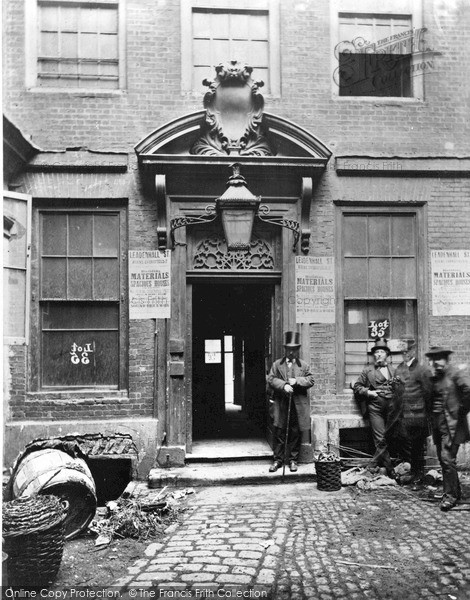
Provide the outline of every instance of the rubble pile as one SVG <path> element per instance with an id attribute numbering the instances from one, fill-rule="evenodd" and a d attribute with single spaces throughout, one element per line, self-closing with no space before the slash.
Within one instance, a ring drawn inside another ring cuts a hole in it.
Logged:
<path id="1" fill-rule="evenodd" d="M 128 538 L 143 541 L 160 537 L 168 526 L 177 520 L 184 508 L 180 500 L 188 494 L 193 493 L 193 489 L 177 490 L 170 493 L 164 488 L 154 500 L 134 498 L 120 498 L 116 501 L 106 503 L 104 518 L 96 519 L 89 525 L 89 530 L 97 536 L 95 546 L 109 545 L 114 538 Z"/>

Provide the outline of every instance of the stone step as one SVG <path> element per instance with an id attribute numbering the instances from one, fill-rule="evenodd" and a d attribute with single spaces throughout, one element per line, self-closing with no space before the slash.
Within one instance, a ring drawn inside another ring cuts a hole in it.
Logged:
<path id="1" fill-rule="evenodd" d="M 167 485 L 174 487 L 186 487 L 232 485 L 265 484 L 275 484 L 279 483 L 316 481 L 315 468 L 314 463 L 298 464 L 298 472 L 290 472 L 289 467 L 286 465 L 284 478 L 282 474 L 282 468 L 273 473 L 268 472 L 272 460 L 246 460 L 248 461 L 198 462 L 181 467 L 167 468 L 154 468 L 149 472 L 148 485 L 151 489 L 161 488 Z"/>

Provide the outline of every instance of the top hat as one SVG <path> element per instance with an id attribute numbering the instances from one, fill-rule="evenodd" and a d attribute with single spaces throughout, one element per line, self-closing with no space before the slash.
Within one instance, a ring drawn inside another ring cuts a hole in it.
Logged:
<path id="1" fill-rule="evenodd" d="M 371 349 L 370 352 L 373 354 L 375 351 L 380 349 L 386 351 L 390 356 L 391 351 L 389 347 L 388 347 L 385 339 L 384 338 L 382 339 L 378 339 L 375 344 Z"/>
<path id="2" fill-rule="evenodd" d="M 412 340 L 405 340 L 405 346 L 403 350 L 403 352 L 405 352 L 416 347 L 416 343 L 415 340 L 411 339 Z"/>
<path id="3" fill-rule="evenodd" d="M 439 346 L 432 346 L 429 351 L 424 355 L 427 357 L 432 357 L 443 356 L 448 357 L 451 353 L 452 355 L 453 351 Z"/>
<path id="4" fill-rule="evenodd" d="M 285 339 L 284 346 L 287 347 L 299 347 L 301 346 L 300 339 L 300 334 L 297 332 L 287 331 L 289 332 L 285 332 Z"/>

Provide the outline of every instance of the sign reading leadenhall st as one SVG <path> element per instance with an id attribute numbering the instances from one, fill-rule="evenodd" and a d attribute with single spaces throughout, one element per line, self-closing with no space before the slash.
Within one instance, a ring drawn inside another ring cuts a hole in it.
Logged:
<path id="1" fill-rule="evenodd" d="M 166 433 L 165 452 L 159 454 L 158 463 L 181 465 L 196 441 L 215 435 L 223 440 L 232 436 L 234 414 L 247 436 L 272 441 L 272 424 L 266 392 L 266 374 L 275 357 L 281 355 L 283 331 L 297 329 L 308 340 L 308 323 L 299 320 L 296 308 L 296 257 L 310 254 L 311 210 L 316 188 L 331 155 L 327 147 L 309 132 L 286 119 L 264 112 L 264 100 L 259 90 L 263 84 L 252 79 L 250 66 L 233 61 L 217 66 L 214 80 L 203 82 L 209 88 L 204 97 L 204 110 L 177 119 L 155 130 L 136 146 L 141 178 L 156 204 L 157 216 L 158 250 L 171 252 L 170 292 L 171 304 L 170 318 L 156 318 L 158 349 L 155 365 L 159 372 L 155 397 L 155 412 L 159 420 L 159 446 Z M 308 431 L 302 440 L 302 455 L 307 461 L 312 452 Z M 243 454 L 243 434 L 239 449 Z"/>

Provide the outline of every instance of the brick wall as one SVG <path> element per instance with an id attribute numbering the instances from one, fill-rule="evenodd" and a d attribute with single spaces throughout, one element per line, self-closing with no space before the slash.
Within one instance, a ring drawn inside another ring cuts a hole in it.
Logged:
<path id="1" fill-rule="evenodd" d="M 297 122 L 324 141 L 337 155 L 354 154 L 376 156 L 469 156 L 468 97 L 464 92 L 467 79 L 465 68 L 470 34 L 470 8 L 466 3 L 423 0 L 428 46 L 438 53 L 431 58 L 435 66 L 425 75 L 425 101 L 338 99 L 333 96 L 329 3 L 322 0 L 281 0 L 281 97 L 266 97 L 266 110 Z M 126 46 L 127 87 L 122 92 L 96 95 L 25 91 L 24 4 L 15 0 L 6 0 L 4 7 L 4 108 L 9 117 L 43 149 L 86 147 L 95 150 L 121 150 L 131 153 L 130 176 L 125 187 L 129 213 L 129 249 L 157 248 L 155 199 L 142 186 L 133 152 L 134 145 L 156 128 L 180 115 L 202 109 L 202 96 L 181 93 L 180 28 L 180 0 L 126 0 L 127 37 Z M 468 248 L 470 215 L 468 179 L 337 177 L 332 159 L 315 195 L 311 217 L 311 255 L 330 256 L 335 254 L 335 200 L 349 200 L 427 202 L 427 249 Z M 25 347 L 10 347 L 11 418 L 51 418 L 92 418 L 111 415 L 146 416 L 153 415 L 153 378 L 155 355 L 155 326 L 153 321 L 129 321 L 129 394 L 100 395 L 25 395 Z M 310 327 L 310 359 L 316 380 L 312 407 L 315 413 L 357 413 L 350 394 L 336 389 L 336 325 Z M 455 349 L 455 362 L 470 362 L 470 317 L 432 317 L 429 303 L 429 344 L 449 344 Z M 86 195 L 87 181 L 76 191 Z"/>
<path id="2" fill-rule="evenodd" d="M 362 154 L 385 155 L 437 155 L 468 154 L 468 106 L 464 91 L 466 78 L 465 65 L 470 33 L 470 6 L 465 3 L 441 3 L 436 0 L 425 0 L 424 7 L 427 45 L 437 52 L 431 58 L 434 66 L 425 76 L 425 102 L 333 98 L 329 3 L 318 0 L 281 0 L 280 31 L 281 59 L 281 98 L 266 98 L 266 110 L 294 120 L 317 135 L 338 154 L 356 152 L 360 148 Z M 180 28 L 180 4 L 178 0 L 153 1 L 126 0 L 127 35 L 126 52 L 127 88 L 120 93 L 99 95 L 40 92 L 25 92 L 24 19 L 23 3 L 9 0 L 5 4 L 4 105 L 8 115 L 42 147 L 47 149 L 80 146 L 96 149 L 117 149 L 131 151 L 134 145 L 152 130 L 175 117 L 202 108 L 202 96 L 181 93 Z"/>

